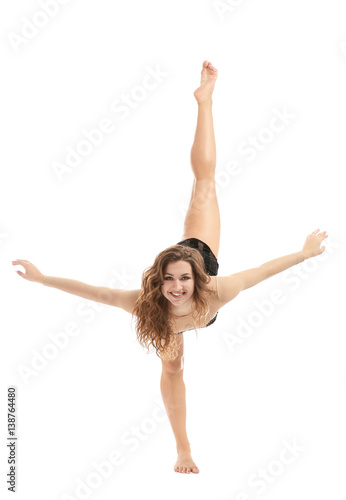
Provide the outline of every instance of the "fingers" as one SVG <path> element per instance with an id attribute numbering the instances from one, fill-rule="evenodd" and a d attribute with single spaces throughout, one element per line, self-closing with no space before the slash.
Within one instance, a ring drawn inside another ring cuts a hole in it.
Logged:
<path id="1" fill-rule="evenodd" d="M 13 266 L 14 265 L 22 265 L 24 268 L 26 264 L 30 264 L 30 262 L 26 260 L 22 259 L 18 259 L 14 261 L 12 261 Z"/>
<path id="2" fill-rule="evenodd" d="M 315 235 L 321 230 L 319 229 L 315 230 L 315 231 L 311 233 L 311 235 Z M 325 231 L 320 234 L 326 233 L 326 231 Z"/>
<path id="3" fill-rule="evenodd" d="M 324 240 L 323 239 L 327 238 L 328 236 L 326 233 L 326 231 L 323 232 L 317 235 L 320 239 L 320 242 Z"/>
<path id="4" fill-rule="evenodd" d="M 329 236 L 326 233 L 326 231 L 324 231 L 317 235 L 320 237 L 322 237 L 321 240 L 321 241 L 325 238 Z M 310 236 L 316 236 L 317 234 L 320 230 L 318 229 L 316 230 L 309 235 Z"/>
<path id="5" fill-rule="evenodd" d="M 26 263 L 29 262 L 21 259 L 16 259 L 18 260 L 12 261 L 12 265 L 20 265 L 24 268 L 26 272 L 28 271 Z M 22 271 L 17 270 L 16 273 L 21 276 L 21 277 L 26 278 L 26 273 L 20 272 Z"/>

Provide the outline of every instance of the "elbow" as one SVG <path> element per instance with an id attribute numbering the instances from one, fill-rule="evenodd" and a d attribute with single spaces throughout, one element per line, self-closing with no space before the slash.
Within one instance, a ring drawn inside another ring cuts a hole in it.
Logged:
<path id="1" fill-rule="evenodd" d="M 258 282 L 264 281 L 274 275 L 276 273 L 270 272 L 272 271 L 265 266 L 266 265 L 260 265 L 258 269 Z"/>
<path id="2" fill-rule="evenodd" d="M 99 287 L 97 291 L 96 297 L 95 301 L 103 304 L 116 306 L 115 299 L 113 292 L 110 288 L 104 287 Z"/>

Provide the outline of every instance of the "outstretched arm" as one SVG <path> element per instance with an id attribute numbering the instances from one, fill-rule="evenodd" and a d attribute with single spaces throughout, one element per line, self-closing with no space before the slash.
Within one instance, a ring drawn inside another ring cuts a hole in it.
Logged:
<path id="1" fill-rule="evenodd" d="M 41 273 L 36 266 L 26 260 L 11 261 L 13 265 L 22 265 L 26 272 L 17 271 L 18 274 L 27 280 L 40 283 L 46 286 L 52 287 L 82 297 L 86 299 L 121 308 L 131 313 L 133 309 L 140 290 L 132 290 L 114 289 L 102 286 L 93 286 L 77 280 L 50 276 L 47 276 Z"/>
<path id="2" fill-rule="evenodd" d="M 321 241 L 329 236 L 324 232 L 317 234 L 319 229 L 308 235 L 302 250 L 270 261 L 263 264 L 258 267 L 250 269 L 228 276 L 222 277 L 218 277 L 218 296 L 221 303 L 223 305 L 230 301 L 242 291 L 251 287 L 266 279 L 287 269 L 309 258 L 319 255 L 325 250 L 325 246 L 320 248 Z"/>

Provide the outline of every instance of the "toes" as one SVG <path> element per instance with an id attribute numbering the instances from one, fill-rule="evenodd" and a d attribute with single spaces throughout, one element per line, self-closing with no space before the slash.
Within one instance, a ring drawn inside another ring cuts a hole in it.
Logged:
<path id="1" fill-rule="evenodd" d="M 178 467 L 177 470 L 177 472 L 182 473 L 183 472 L 182 468 L 183 469 L 182 467 Z"/>
<path id="2" fill-rule="evenodd" d="M 196 465 L 194 468 L 182 466 L 175 466 L 174 469 L 175 472 L 184 473 L 188 473 L 188 474 L 192 472 L 194 473 L 198 473 L 199 471 Z"/>
<path id="3" fill-rule="evenodd" d="M 207 68 L 214 72 L 218 71 L 217 70 L 210 62 L 209 64 L 209 68 Z"/>

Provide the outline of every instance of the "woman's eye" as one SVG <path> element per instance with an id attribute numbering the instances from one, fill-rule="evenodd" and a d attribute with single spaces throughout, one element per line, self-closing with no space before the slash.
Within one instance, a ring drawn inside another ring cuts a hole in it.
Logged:
<path id="1" fill-rule="evenodd" d="M 181 279 L 186 279 L 187 280 L 191 278 L 187 276 L 186 276 L 185 276 Z M 166 277 L 163 279 L 168 280 L 172 279 L 172 277 Z"/>

